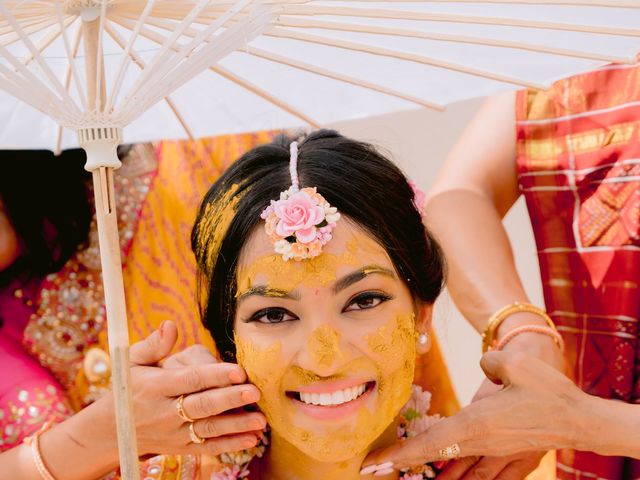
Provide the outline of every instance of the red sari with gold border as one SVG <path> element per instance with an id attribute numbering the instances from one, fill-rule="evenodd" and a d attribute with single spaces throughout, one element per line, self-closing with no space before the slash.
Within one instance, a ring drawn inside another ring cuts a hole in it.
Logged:
<path id="1" fill-rule="evenodd" d="M 561 80 L 546 92 L 523 91 L 518 93 L 516 102 L 517 156 L 519 187 L 525 196 L 536 240 L 546 307 L 566 342 L 566 353 L 575 380 L 582 389 L 592 395 L 640 404 L 640 349 L 638 343 L 640 260 L 640 66 L 605 66 L 597 71 Z M 618 457 L 604 457 L 585 452 L 561 451 L 558 455 L 558 479 L 601 479 L 640 478 L 640 462 Z"/>

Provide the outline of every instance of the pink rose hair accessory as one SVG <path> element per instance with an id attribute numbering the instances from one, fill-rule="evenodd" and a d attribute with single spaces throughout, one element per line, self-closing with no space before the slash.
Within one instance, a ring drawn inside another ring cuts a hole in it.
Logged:
<path id="1" fill-rule="evenodd" d="M 425 211 L 426 195 L 424 192 L 414 181 L 411 180 L 408 182 L 413 191 L 414 196 L 413 197 L 413 202 L 415 207 L 423 218 Z"/>
<path id="2" fill-rule="evenodd" d="M 298 142 L 292 142 L 290 146 L 290 172 L 292 184 L 290 188 L 280 193 L 280 200 L 272 200 L 269 206 L 262 211 L 261 217 L 265 222 L 265 231 L 274 243 L 275 252 L 282 255 L 285 261 L 292 259 L 299 261 L 313 258 L 320 255 L 323 246 L 332 239 L 332 231 L 340 217 L 336 208 L 331 206 L 317 191 L 316 187 L 299 188 L 297 168 L 298 154 Z"/>

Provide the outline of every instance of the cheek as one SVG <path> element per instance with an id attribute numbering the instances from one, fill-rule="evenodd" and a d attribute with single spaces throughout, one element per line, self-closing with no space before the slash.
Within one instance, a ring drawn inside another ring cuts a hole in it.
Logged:
<path id="1" fill-rule="evenodd" d="M 237 333 L 235 341 L 236 344 L 238 364 L 244 368 L 251 382 L 257 386 L 259 390 L 265 394 L 268 388 L 278 384 L 282 374 L 279 369 L 285 364 L 282 357 L 282 347 L 279 341 L 263 345 L 241 337 Z"/>
<path id="2" fill-rule="evenodd" d="M 364 336 L 365 348 L 368 354 L 372 359 L 380 373 L 380 383 L 379 387 L 380 393 L 384 393 L 387 386 L 392 382 L 397 386 L 401 385 L 410 387 L 415 368 L 416 342 L 415 317 L 413 313 L 399 314 L 391 321 L 380 327 L 374 333 Z"/>

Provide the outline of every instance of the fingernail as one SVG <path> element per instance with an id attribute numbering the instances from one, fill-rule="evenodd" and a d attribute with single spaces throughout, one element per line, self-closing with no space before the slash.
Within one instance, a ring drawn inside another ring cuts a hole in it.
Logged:
<path id="1" fill-rule="evenodd" d="M 255 398 L 255 394 L 251 391 L 246 390 L 241 393 L 241 398 L 244 402 L 251 403 L 257 401 L 257 398 Z"/>
<path id="2" fill-rule="evenodd" d="M 374 473 L 374 476 L 383 476 L 388 475 L 394 472 L 394 469 L 392 468 L 387 468 L 385 469 L 379 470 Z"/>
<path id="3" fill-rule="evenodd" d="M 393 462 L 385 462 L 385 463 L 377 465 L 377 470 L 380 470 L 393 469 Z"/>
<path id="4" fill-rule="evenodd" d="M 242 380 L 242 378 L 240 374 L 236 370 L 232 370 L 229 374 L 228 376 L 229 380 L 233 383 L 240 383 Z"/>
<path id="5" fill-rule="evenodd" d="M 256 419 L 254 419 L 249 422 L 249 426 L 253 429 L 256 430 L 260 430 L 264 427 L 263 426 L 262 422 Z"/>
<path id="6" fill-rule="evenodd" d="M 167 322 L 167 320 L 164 320 L 160 325 L 158 328 L 158 331 L 161 339 L 163 336 L 163 329 L 165 325 Z"/>
<path id="7" fill-rule="evenodd" d="M 254 447 L 257 443 L 257 439 L 255 437 L 252 439 L 247 439 L 243 441 L 243 444 L 244 448 L 250 448 Z"/>
<path id="8" fill-rule="evenodd" d="M 375 464 L 362 468 L 360 472 L 360 475 L 367 475 L 372 473 L 377 470 L 378 466 Z"/>

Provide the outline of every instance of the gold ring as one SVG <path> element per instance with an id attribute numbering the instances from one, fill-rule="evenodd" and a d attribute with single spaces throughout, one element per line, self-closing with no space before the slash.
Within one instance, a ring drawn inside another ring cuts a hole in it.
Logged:
<path id="1" fill-rule="evenodd" d="M 195 420 L 187 415 L 185 411 L 183 403 L 184 401 L 185 396 L 184 395 L 180 395 L 179 399 L 178 397 L 176 408 L 177 406 L 177 412 L 180 418 L 186 421 L 186 422 L 193 423 Z"/>
<path id="2" fill-rule="evenodd" d="M 195 432 L 194 427 L 194 423 L 192 422 L 190 423 L 189 424 L 189 434 L 191 442 L 195 444 L 200 444 L 204 443 L 206 439 L 201 437 Z"/>
<path id="3" fill-rule="evenodd" d="M 444 460 L 448 460 L 455 459 L 459 457 L 461 453 L 459 443 L 455 443 L 438 451 L 440 458 Z"/>

